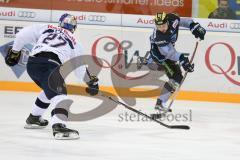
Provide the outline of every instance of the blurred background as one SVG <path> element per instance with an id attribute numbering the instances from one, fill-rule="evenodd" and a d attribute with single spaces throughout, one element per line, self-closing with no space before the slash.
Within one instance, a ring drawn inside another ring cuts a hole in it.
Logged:
<path id="1" fill-rule="evenodd" d="M 37 23 L 48 23 L 57 25 L 60 16 L 65 13 L 69 13 L 76 16 L 79 25 L 75 33 L 76 38 L 83 44 L 86 54 L 92 56 L 92 63 L 95 63 L 101 72 L 99 73 L 100 83 L 104 90 L 116 94 L 121 94 L 128 97 L 142 96 L 153 97 L 159 95 L 159 84 L 158 79 L 148 78 L 155 75 L 145 76 L 148 69 L 143 72 L 128 73 L 129 69 L 137 71 L 136 65 L 132 65 L 138 56 L 145 56 L 149 50 L 149 37 L 154 26 L 153 21 L 153 15 L 160 11 L 177 13 L 182 17 L 191 17 L 202 25 L 207 31 L 205 39 L 198 47 L 197 54 L 194 61 L 196 70 L 186 80 L 177 99 L 210 101 L 225 102 L 232 102 L 239 103 L 240 69 L 240 56 L 239 52 L 240 48 L 239 44 L 240 38 L 239 34 L 240 30 L 240 0 L 0 0 L 0 51 L 2 55 L 0 59 L 1 67 L 3 71 L 0 75 L 0 90 L 39 91 L 28 76 L 25 71 L 24 65 L 13 68 L 7 67 L 4 63 L 4 50 L 9 44 L 13 42 L 15 36 L 23 27 Z M 176 47 L 179 52 L 191 54 L 193 52 L 196 40 L 189 30 L 185 28 L 180 28 L 180 34 L 177 42 Z M 141 87 L 144 91 L 150 88 L 150 93 L 134 92 L 128 88 Z M 95 56 L 104 59 L 104 64 L 99 66 L 94 59 Z M 69 79 L 69 84 L 77 84 L 78 80 L 71 75 Z M 152 86 L 155 86 L 155 90 L 151 90 Z"/>
<path id="2" fill-rule="evenodd" d="M 124 21 L 125 15 L 129 16 L 138 15 L 154 15 L 156 12 L 161 11 L 178 13 L 182 17 L 206 18 L 229 19 L 240 19 L 240 0 L 43 0 L 39 1 L 31 0 L 0 0 L 0 19 L 5 19 L 28 20 L 50 22 L 55 22 L 58 17 L 58 12 L 74 11 L 78 17 L 79 23 L 91 24 L 95 22 L 89 22 L 91 18 L 88 17 L 89 12 L 100 13 L 104 13 L 114 15 L 111 20 L 109 16 L 103 25 L 131 25 L 131 22 L 125 24 Z M 29 17 L 29 18 L 22 16 L 17 11 L 21 8 L 34 10 L 42 14 L 44 10 L 44 14 L 39 15 L 36 13 L 35 17 Z M 127 20 L 130 21 L 130 18 Z"/>

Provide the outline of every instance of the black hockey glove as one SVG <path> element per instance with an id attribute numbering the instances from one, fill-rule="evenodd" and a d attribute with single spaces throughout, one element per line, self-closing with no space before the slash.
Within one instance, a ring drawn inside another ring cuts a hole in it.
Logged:
<path id="1" fill-rule="evenodd" d="M 86 88 L 86 92 L 90 94 L 92 96 L 97 95 L 99 91 L 98 80 L 99 79 L 95 76 L 90 76 L 90 80 L 91 81 L 87 82 L 88 87 Z"/>
<path id="2" fill-rule="evenodd" d="M 204 40 L 204 37 L 206 33 L 206 30 L 198 23 L 194 23 L 193 21 L 190 25 L 190 29 L 192 33 L 195 37 L 196 38 L 201 38 L 199 39 Z"/>
<path id="3" fill-rule="evenodd" d="M 13 66 L 17 64 L 18 64 L 19 61 L 21 56 L 21 51 L 17 52 L 19 51 L 14 51 L 10 48 L 8 51 L 8 52 L 5 58 L 5 63 L 9 66 Z"/>
<path id="4" fill-rule="evenodd" d="M 194 64 L 190 64 L 189 59 L 182 54 L 179 59 L 180 63 L 185 71 L 189 72 L 193 72 L 194 70 Z"/>

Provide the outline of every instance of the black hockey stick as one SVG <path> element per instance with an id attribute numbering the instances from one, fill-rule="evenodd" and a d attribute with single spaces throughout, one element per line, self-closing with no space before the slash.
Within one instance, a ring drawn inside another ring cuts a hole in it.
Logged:
<path id="1" fill-rule="evenodd" d="M 107 98 L 112 101 L 123 106 L 128 109 L 134 112 L 147 118 L 152 120 L 165 127 L 171 129 L 184 129 L 189 130 L 190 128 L 189 126 L 185 125 L 168 125 L 151 117 L 150 116 L 139 111 L 117 100 L 115 100 L 112 98 L 113 97 L 107 96 L 100 91 L 100 95 L 103 97 Z M 89 78 L 91 77 L 91 75 L 86 67 L 86 71 Z"/>
<path id="2" fill-rule="evenodd" d="M 188 71 L 186 71 L 180 84 L 178 88 L 175 92 L 175 94 L 174 94 L 170 103 L 168 107 L 168 109 L 169 111 L 173 103 L 176 98 L 176 96 L 177 96 L 182 85 L 184 81 L 185 80 L 188 73 Z M 198 47 L 199 41 L 197 41 L 195 45 L 195 48 L 193 52 L 192 56 L 190 60 L 190 64 L 194 63 L 193 62 L 194 56 L 195 58 L 196 51 Z"/>

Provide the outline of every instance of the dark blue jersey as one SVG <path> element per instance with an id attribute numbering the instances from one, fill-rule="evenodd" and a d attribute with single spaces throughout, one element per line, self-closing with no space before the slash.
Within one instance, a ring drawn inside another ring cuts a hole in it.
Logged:
<path id="1" fill-rule="evenodd" d="M 168 14 L 167 15 L 169 25 L 168 26 L 168 30 L 164 33 L 163 33 L 156 29 L 158 28 L 154 28 L 153 34 L 150 37 L 151 43 L 154 43 L 161 47 L 162 46 L 164 46 L 170 43 L 174 44 L 177 41 L 179 28 L 180 21 L 180 17 L 174 14 L 170 13 Z"/>
<path id="2" fill-rule="evenodd" d="M 170 12 L 167 16 L 169 25 L 168 30 L 164 33 L 160 32 L 155 26 L 153 33 L 150 37 L 151 47 L 151 52 L 155 52 L 151 55 L 155 56 L 156 60 L 157 58 L 159 62 L 165 60 L 165 59 L 169 59 L 174 61 L 178 61 L 181 54 L 182 53 L 177 52 L 175 48 L 174 47 L 176 41 L 177 41 L 179 29 L 180 26 L 183 27 L 189 28 L 191 23 L 194 21 L 190 18 L 181 18 L 175 14 L 171 13 Z"/>

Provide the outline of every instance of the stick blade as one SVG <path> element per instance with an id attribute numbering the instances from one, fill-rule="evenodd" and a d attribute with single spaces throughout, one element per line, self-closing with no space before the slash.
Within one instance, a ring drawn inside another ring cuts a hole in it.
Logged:
<path id="1" fill-rule="evenodd" d="M 174 126 L 169 126 L 169 128 L 174 129 L 182 129 L 189 130 L 191 128 L 189 126 L 185 125 L 172 125 Z"/>

